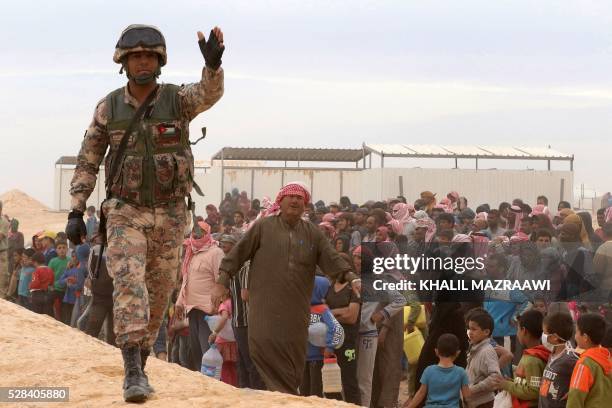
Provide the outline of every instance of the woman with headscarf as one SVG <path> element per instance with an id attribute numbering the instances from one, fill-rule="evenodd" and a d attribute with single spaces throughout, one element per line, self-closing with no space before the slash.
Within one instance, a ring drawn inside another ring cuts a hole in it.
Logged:
<path id="1" fill-rule="evenodd" d="M 205 209 L 206 209 L 207 217 L 204 221 L 209 225 L 210 225 L 214 231 L 215 227 L 219 225 L 221 220 L 221 215 L 213 204 L 208 204 Z"/>
<path id="2" fill-rule="evenodd" d="M 420 198 L 425 201 L 426 209 L 424 210 L 428 213 L 427 214 L 431 216 L 433 208 L 437 204 L 435 196 L 435 194 L 430 191 L 424 191 L 420 193 Z"/>
<path id="3" fill-rule="evenodd" d="M 575 214 L 575 212 L 569 208 L 561 208 L 563 209 L 559 210 L 557 217 L 557 224 L 554 225 L 562 225 L 564 221 L 565 218 L 570 215 Z"/>
<path id="4" fill-rule="evenodd" d="M 248 197 L 246 191 L 242 191 L 238 199 L 238 208 L 246 217 L 246 215 L 251 208 L 251 202 Z"/>
<path id="5" fill-rule="evenodd" d="M 458 211 L 459 205 L 459 200 L 460 196 L 458 192 L 454 191 L 452 191 L 447 194 L 446 198 L 450 201 L 450 207 L 452 211 L 453 212 Z"/>
<path id="6" fill-rule="evenodd" d="M 253 199 L 251 202 L 251 209 L 256 211 L 259 212 L 261 208 L 260 200 L 258 199 Z"/>
<path id="7" fill-rule="evenodd" d="M 213 290 L 219 274 L 219 266 L 224 256 L 224 252 L 218 245 L 217 241 L 212 239 L 211 228 L 207 223 L 201 221 L 197 223 L 199 228 L 194 228 L 189 238 L 184 241 L 185 254 L 181 269 L 182 283 L 176 304 L 175 311 L 177 319 L 181 320 L 186 316 L 189 321 L 191 352 L 191 363 L 189 368 L 194 371 L 200 370 L 202 356 L 209 348 L 208 340 L 212 332 L 204 318 L 215 314 L 218 306 L 213 301 Z"/>
<path id="8" fill-rule="evenodd" d="M 228 216 L 232 214 L 234 209 L 233 206 L 231 193 L 225 193 L 225 196 L 222 202 L 220 203 L 219 208 L 220 214 L 223 216 Z"/>
<path id="9" fill-rule="evenodd" d="M 592 250 L 592 246 L 588 235 L 582 219 L 580 216 L 574 213 L 575 214 L 570 214 L 565 217 L 563 221 L 563 225 L 570 223 L 575 225 L 578 227 L 579 231 L 580 242 L 585 249 Z"/>
<path id="10" fill-rule="evenodd" d="M 349 254 L 351 237 L 347 234 L 345 233 L 341 233 L 337 235 L 336 235 L 334 239 L 334 246 L 337 252 L 341 254 L 343 253 L 345 254 Z"/>
<path id="11" fill-rule="evenodd" d="M 604 242 L 595 232 L 592 225 L 592 219 L 590 213 L 586 212 L 580 212 L 576 214 L 582 219 L 582 223 L 588 238 L 591 244 L 593 252 L 596 252 L 600 245 Z"/>

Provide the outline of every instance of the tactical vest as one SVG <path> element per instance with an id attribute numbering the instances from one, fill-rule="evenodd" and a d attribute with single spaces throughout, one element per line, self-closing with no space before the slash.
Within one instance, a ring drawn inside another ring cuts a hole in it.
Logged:
<path id="1" fill-rule="evenodd" d="M 129 138 L 122 162 L 112 180 L 109 180 L 109 173 L 116 151 L 136 109 L 124 101 L 126 89 L 120 88 L 106 96 L 107 117 L 107 128 L 110 139 L 110 151 L 105 160 L 106 188 L 110 189 L 111 197 L 121 199 L 132 204 L 152 207 L 167 204 L 185 198 L 191 191 L 193 185 L 194 161 L 189 142 L 189 121 L 181 119 L 178 92 L 180 88 L 175 85 L 160 85 L 160 94 L 151 112 L 145 113 L 145 117 L 135 126 Z"/>

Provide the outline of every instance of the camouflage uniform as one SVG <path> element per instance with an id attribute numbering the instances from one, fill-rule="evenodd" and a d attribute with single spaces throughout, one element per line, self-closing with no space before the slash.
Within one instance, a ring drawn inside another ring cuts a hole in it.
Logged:
<path id="1" fill-rule="evenodd" d="M 114 328 L 117 346 L 139 345 L 145 349 L 153 345 L 178 271 L 181 244 L 186 223 L 186 210 L 185 198 L 191 190 L 193 182 L 193 159 L 188 142 L 189 122 L 199 114 L 214 105 L 222 97 L 224 77 L 222 69 L 214 71 L 204 67 L 201 82 L 180 86 L 162 84 L 152 103 L 154 113 L 160 107 L 177 115 L 151 121 L 145 118 L 130 136 L 124 159 L 114 180 L 106 180 L 113 198 L 105 202 L 102 209 L 107 218 L 108 257 L 109 275 L 114 278 Z M 127 86 L 110 94 L 99 102 L 95 110 L 93 120 L 86 133 L 77 160 L 77 165 L 71 185 L 72 209 L 84 212 L 87 200 L 95 185 L 99 167 L 110 144 L 110 152 L 104 163 L 107 177 L 113 155 L 119 145 L 129 118 L 117 116 L 117 105 L 129 106 L 133 112 L 140 104 L 128 93 Z M 173 148 L 173 142 L 178 146 L 180 138 L 180 150 Z M 138 152 L 139 143 L 146 147 Z"/>

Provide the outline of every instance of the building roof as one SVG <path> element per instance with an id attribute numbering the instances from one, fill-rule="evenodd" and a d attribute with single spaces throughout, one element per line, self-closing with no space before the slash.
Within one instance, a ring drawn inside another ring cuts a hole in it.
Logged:
<path id="1" fill-rule="evenodd" d="M 362 159 L 364 155 L 363 149 L 344 149 L 322 148 L 272 148 L 250 147 L 225 147 L 212 157 L 213 160 L 248 160 L 271 161 L 303 161 L 326 162 L 356 162 Z"/>
<path id="2" fill-rule="evenodd" d="M 61 156 L 56 162 L 55 164 L 58 165 L 76 165 L 77 163 L 77 157 L 75 156 Z"/>
<path id="3" fill-rule="evenodd" d="M 363 144 L 367 153 L 373 153 L 387 157 L 408 157 L 431 158 L 474 158 L 497 159 L 516 159 L 539 160 L 573 160 L 573 155 L 566 154 L 550 148 L 530 147 L 490 146 L 462 145 L 423 145 L 401 144 Z"/>

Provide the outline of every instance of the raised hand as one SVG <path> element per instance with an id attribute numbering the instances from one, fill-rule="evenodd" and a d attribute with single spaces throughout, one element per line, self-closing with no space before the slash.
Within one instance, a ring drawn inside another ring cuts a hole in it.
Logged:
<path id="1" fill-rule="evenodd" d="M 208 42 L 205 38 L 204 34 L 200 31 L 197 32 L 198 38 L 198 44 L 205 61 L 206 66 L 214 70 L 218 69 L 222 63 L 221 58 L 225 48 L 223 40 L 223 33 L 219 27 L 214 27 L 209 34 Z"/>

